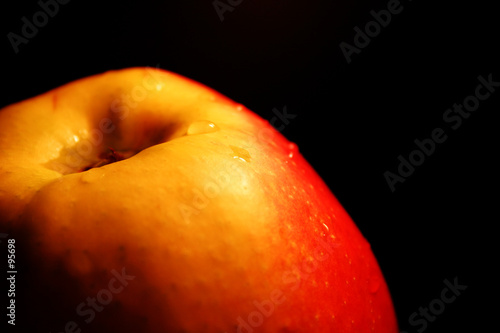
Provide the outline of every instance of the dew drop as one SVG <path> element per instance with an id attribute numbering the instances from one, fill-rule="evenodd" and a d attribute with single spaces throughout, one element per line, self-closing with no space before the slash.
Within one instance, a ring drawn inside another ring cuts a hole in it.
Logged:
<path id="1" fill-rule="evenodd" d="M 249 152 L 246 149 L 230 145 L 229 147 L 232 149 L 233 153 L 233 158 L 238 159 L 245 162 L 250 162 L 251 156 Z"/>
<path id="2" fill-rule="evenodd" d="M 213 122 L 205 120 L 200 120 L 202 121 L 197 121 L 190 124 L 187 131 L 187 135 L 191 135 L 202 134 L 211 133 L 215 132 L 219 130 L 218 126 L 213 123 Z"/>
<path id="3" fill-rule="evenodd" d="M 298 151 L 298 146 L 294 143 L 290 142 L 288 145 L 288 151 L 289 149 L 288 156 L 289 158 L 293 158 L 293 157 Z"/>

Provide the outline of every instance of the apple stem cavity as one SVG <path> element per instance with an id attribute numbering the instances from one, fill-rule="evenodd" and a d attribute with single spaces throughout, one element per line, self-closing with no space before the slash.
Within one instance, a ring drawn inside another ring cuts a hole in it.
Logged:
<path id="1" fill-rule="evenodd" d="M 114 148 L 108 147 L 107 146 L 107 150 L 99 155 L 99 161 L 97 161 L 97 162 L 87 166 L 80 170 L 80 172 L 83 172 L 89 170 L 93 168 L 97 168 L 105 165 L 120 161 L 128 158 L 136 154 L 130 151 L 126 152 L 118 152 L 113 149 Z"/>

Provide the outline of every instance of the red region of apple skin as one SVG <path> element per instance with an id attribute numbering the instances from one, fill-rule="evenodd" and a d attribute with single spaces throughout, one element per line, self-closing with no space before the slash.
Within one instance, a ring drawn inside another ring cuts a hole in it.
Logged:
<path id="1" fill-rule="evenodd" d="M 37 190 L 18 221 L 10 220 L 10 233 L 28 245 L 19 253 L 31 271 L 24 284 L 29 293 L 24 296 L 40 328 L 51 330 L 61 329 L 73 318 L 83 331 L 102 332 L 114 331 L 161 332 L 345 332 L 399 332 L 388 287 L 369 245 L 346 212 L 320 177 L 292 144 L 269 124 L 255 114 L 224 96 L 196 82 L 169 72 L 157 71 L 181 81 L 191 89 L 211 96 L 210 101 L 235 110 L 235 128 L 222 128 L 220 132 L 196 138 L 184 145 L 182 140 L 168 142 L 172 154 L 165 158 L 160 154 L 146 153 L 93 169 L 106 175 L 95 188 L 86 178 L 91 174 L 87 171 L 65 176 Z M 196 233 L 173 229 L 166 224 L 183 224 L 169 215 L 170 220 L 161 220 L 154 214 L 169 214 L 178 207 L 173 202 L 182 201 L 183 187 L 199 186 L 223 168 L 227 160 L 237 164 L 237 169 L 225 169 L 232 181 L 231 186 L 221 187 L 220 193 L 204 208 L 191 216 L 190 227 L 196 226 Z M 95 297 L 114 276 L 110 269 L 120 270 L 123 266 L 134 278 L 122 292 L 114 295 L 114 300 L 88 324 L 74 309 L 89 297 Z M 136 68 L 104 74 L 118 85 L 127 74 L 138 83 L 153 70 Z M 48 92 L 53 108 L 64 105 L 63 95 L 73 92 L 67 87 Z M 162 175 L 167 171 L 172 172 L 177 156 L 189 161 L 185 173 L 179 172 L 175 177 Z M 247 150 L 251 160 L 246 162 L 233 159 L 231 145 Z M 102 76 L 94 76 L 70 83 L 76 89 L 81 83 L 92 87 Z M 139 117 L 145 130 L 136 137 L 147 141 L 147 128 L 155 124 Z M 140 161 L 162 165 L 144 171 L 135 169 Z M 178 186 L 160 187 L 172 179 L 185 179 L 187 186 Z M 116 158 L 113 153 L 103 157 L 111 162 Z M 102 219 L 122 211 L 119 218 Z M 249 139 L 250 147 L 243 145 L 240 138 Z M 251 135 L 237 132 L 241 125 Z M 139 194 L 142 188 L 148 188 L 146 197 Z M 190 149 L 188 156 L 183 156 L 182 149 Z M 198 154 L 206 160 L 190 158 Z M 249 182 L 245 190 L 240 180 Z M 131 90 L 127 85 L 117 91 Z M 214 155 L 202 155 L 211 149 Z"/>
<path id="2" fill-rule="evenodd" d="M 276 270 L 283 273 L 280 287 L 290 304 L 283 303 L 276 307 L 276 311 L 287 312 L 291 323 L 290 327 L 297 329 L 308 329 L 312 331 L 325 332 L 333 329 L 340 332 L 398 332 L 392 304 L 387 286 L 369 245 L 338 201 L 317 174 L 300 154 L 294 154 L 288 163 L 295 162 L 295 167 L 289 169 L 283 177 L 288 194 L 278 193 L 270 194 L 284 215 L 291 216 L 285 220 L 293 221 L 296 231 L 286 235 L 289 242 L 303 245 L 307 250 L 292 254 L 300 258 L 299 264 L 291 268 L 286 260 L 282 261 Z M 285 258 L 294 250 L 289 247 L 281 256 Z M 305 315 L 296 317 L 297 312 Z M 280 147 L 286 147 L 286 141 Z M 286 149 L 282 154 L 288 155 Z"/>

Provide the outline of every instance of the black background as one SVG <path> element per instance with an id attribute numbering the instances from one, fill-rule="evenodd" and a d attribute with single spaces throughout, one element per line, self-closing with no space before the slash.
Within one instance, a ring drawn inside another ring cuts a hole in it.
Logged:
<path id="1" fill-rule="evenodd" d="M 480 75 L 486 77 L 491 73 L 494 81 L 500 81 L 498 41 L 499 21 L 493 5 L 451 2 L 441 3 L 419 0 L 401 2 L 403 12 L 393 16 L 390 23 L 347 63 L 339 46 L 342 41 L 353 45 L 355 25 L 362 29 L 372 18 L 369 11 L 386 9 L 388 1 L 280 1 L 244 0 L 221 21 L 211 1 L 121 1 L 116 4 L 73 0 L 59 8 L 59 12 L 15 53 L 7 37 L 8 32 L 20 34 L 24 15 L 30 20 L 40 8 L 35 0 L 3 3 L 1 11 L 1 80 L 0 107 L 39 94 L 75 79 L 109 70 L 134 66 L 158 66 L 204 83 L 246 106 L 268 120 L 273 118 L 273 107 L 297 116 L 284 128 L 283 134 L 298 145 L 302 153 L 328 184 L 370 242 L 391 289 L 401 329 L 415 333 L 419 327 L 408 324 L 408 316 L 440 296 L 444 278 L 469 287 L 426 328 L 425 332 L 452 332 L 468 328 L 477 332 L 497 327 L 490 301 L 496 303 L 497 276 L 492 269 L 497 264 L 494 227 L 499 215 L 492 213 L 498 194 L 496 186 L 497 118 L 500 90 L 494 93 L 456 130 L 452 130 L 442 119 L 445 111 L 474 93 Z M 435 152 L 392 192 L 383 176 L 386 171 L 397 172 L 398 155 L 408 156 L 415 148 L 414 140 L 429 138 L 431 131 L 439 126 L 445 130 L 448 140 L 437 146 Z"/>

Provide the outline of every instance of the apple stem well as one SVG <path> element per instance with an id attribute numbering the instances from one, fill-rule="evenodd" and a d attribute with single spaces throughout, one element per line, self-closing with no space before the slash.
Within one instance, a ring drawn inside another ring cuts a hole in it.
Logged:
<path id="1" fill-rule="evenodd" d="M 87 166 L 80 170 L 80 172 L 86 171 L 95 168 L 99 167 L 116 162 L 122 160 L 126 159 L 134 155 L 134 153 L 132 152 L 118 152 L 113 149 L 114 148 L 108 147 L 107 146 L 107 150 L 99 154 L 99 160 L 96 162 Z"/>

